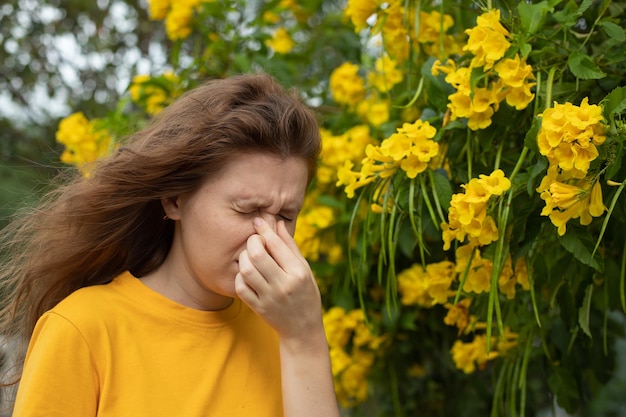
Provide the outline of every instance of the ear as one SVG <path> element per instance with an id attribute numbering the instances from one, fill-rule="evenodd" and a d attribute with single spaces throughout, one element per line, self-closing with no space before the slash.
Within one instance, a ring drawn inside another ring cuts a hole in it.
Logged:
<path id="1" fill-rule="evenodd" d="M 181 199 L 177 196 L 175 197 L 165 198 L 161 199 L 161 203 L 165 213 L 168 218 L 175 221 L 180 220 L 181 214 Z"/>

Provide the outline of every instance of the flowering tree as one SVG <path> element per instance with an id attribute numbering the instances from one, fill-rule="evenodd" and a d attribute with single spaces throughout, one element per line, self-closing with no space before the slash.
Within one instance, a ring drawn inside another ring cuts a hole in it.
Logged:
<path id="1" fill-rule="evenodd" d="M 321 115 L 323 146 L 320 168 L 298 222 L 296 239 L 315 270 L 324 298 L 326 324 L 338 397 L 347 415 L 534 415 L 557 404 L 569 412 L 593 410 L 605 384 L 610 382 L 618 353 L 614 341 L 624 336 L 626 304 L 625 206 L 622 192 L 626 183 L 624 156 L 626 93 L 625 4 L 608 1 L 465 2 L 448 1 L 349 0 L 345 3 L 274 1 L 150 0 L 151 18 L 163 21 L 173 45 L 168 73 L 136 76 L 125 99 L 104 118 L 87 120 L 80 112 L 61 122 L 56 138 L 67 147 L 61 161 L 77 165 L 84 175 L 89 175 L 89 162 L 107 154 L 130 128 L 139 126 L 177 95 L 207 78 L 258 70 L 269 72 L 289 86 L 296 86 Z"/>

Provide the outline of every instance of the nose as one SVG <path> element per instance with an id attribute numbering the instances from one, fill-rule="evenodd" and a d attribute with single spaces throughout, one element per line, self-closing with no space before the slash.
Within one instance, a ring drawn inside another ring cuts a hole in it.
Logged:
<path id="1" fill-rule="evenodd" d="M 261 213 L 260 215 L 265 221 L 272 229 L 275 233 L 277 230 L 277 216 L 270 213 Z"/>

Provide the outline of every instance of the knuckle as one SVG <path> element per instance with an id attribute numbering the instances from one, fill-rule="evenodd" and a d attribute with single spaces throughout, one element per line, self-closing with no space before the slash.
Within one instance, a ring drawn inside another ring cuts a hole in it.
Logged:
<path id="1" fill-rule="evenodd" d="M 252 262 L 252 263 L 256 263 L 260 262 L 264 259 L 265 255 L 264 250 L 258 245 L 251 245 L 248 250 L 248 256 Z"/>
<path id="2" fill-rule="evenodd" d="M 240 263 L 239 270 L 241 275 L 245 277 L 248 276 L 254 272 L 254 268 L 250 263 L 246 262 L 247 263 Z"/>

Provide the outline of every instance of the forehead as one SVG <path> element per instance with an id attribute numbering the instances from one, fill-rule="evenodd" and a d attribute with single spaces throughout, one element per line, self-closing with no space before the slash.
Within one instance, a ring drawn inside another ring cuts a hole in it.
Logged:
<path id="1" fill-rule="evenodd" d="M 293 205 L 301 205 L 308 182 L 308 168 L 304 159 L 296 157 L 281 158 L 272 155 L 260 153 L 244 153 L 232 157 L 219 172 L 207 180 L 205 184 L 215 192 L 220 192 L 242 203 L 256 203 L 257 205 L 268 206 L 278 203 Z"/>

